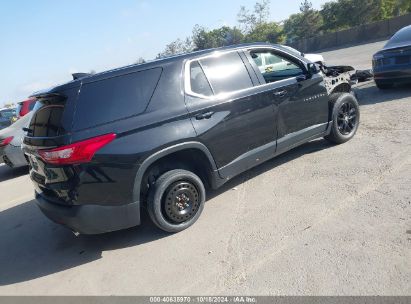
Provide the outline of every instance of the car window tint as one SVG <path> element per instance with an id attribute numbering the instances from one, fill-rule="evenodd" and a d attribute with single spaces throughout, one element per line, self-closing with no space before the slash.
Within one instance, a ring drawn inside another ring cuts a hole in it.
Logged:
<path id="1" fill-rule="evenodd" d="M 29 107 L 29 111 L 32 111 L 33 110 L 36 103 L 37 102 L 30 102 Z"/>
<path id="2" fill-rule="evenodd" d="M 206 58 L 200 60 L 202 66 L 215 94 L 230 92 L 248 88 L 253 86 L 251 79 L 245 66 L 241 58 L 237 52 L 232 52 L 221 55 Z"/>
<path id="3" fill-rule="evenodd" d="M 266 60 L 266 64 L 268 65 L 280 63 L 282 62 L 282 59 L 278 56 L 275 55 L 271 53 L 267 53 L 265 54 Z"/>
<path id="4" fill-rule="evenodd" d="M 256 63 L 257 66 L 262 66 L 263 64 L 262 58 L 262 54 L 255 53 L 253 58 L 255 63 Z"/>
<path id="5" fill-rule="evenodd" d="M 192 92 L 202 95 L 206 96 L 210 96 L 214 94 L 213 93 L 210 85 L 200 65 L 197 61 L 195 61 L 190 64 L 190 80 L 191 88 Z"/>
<path id="6" fill-rule="evenodd" d="M 74 131 L 107 123 L 142 113 L 146 108 L 157 85 L 162 69 L 160 68 L 146 70 L 132 73 L 111 78 L 83 84 L 77 102 L 77 107 L 74 120 Z"/>
<path id="7" fill-rule="evenodd" d="M 249 53 L 251 57 L 257 65 L 258 68 L 267 83 L 279 81 L 285 79 L 295 77 L 304 74 L 303 69 L 296 63 L 283 56 L 277 54 L 270 51 L 253 51 Z M 259 65 L 256 59 L 264 56 L 266 60 L 264 65 Z"/>
<path id="8" fill-rule="evenodd" d="M 33 136 L 38 137 L 52 137 L 61 135 L 64 131 L 61 124 L 61 120 L 63 113 L 64 109 L 64 105 L 45 105 L 37 111 L 33 117 L 30 122 L 29 129 L 31 129 Z"/>

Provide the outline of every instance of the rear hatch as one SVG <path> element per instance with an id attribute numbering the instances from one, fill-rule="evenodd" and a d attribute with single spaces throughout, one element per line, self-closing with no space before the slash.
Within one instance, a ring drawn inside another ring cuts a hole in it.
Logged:
<path id="1" fill-rule="evenodd" d="M 103 156 L 99 158 L 99 152 L 118 136 L 120 137 L 131 128 L 135 128 L 134 124 L 122 124 L 127 119 L 136 117 L 144 112 L 153 94 L 161 75 L 162 69 L 157 67 L 146 69 L 138 66 L 111 71 L 81 78 L 64 85 L 34 95 L 37 100 L 32 119 L 27 129 L 27 134 L 24 139 L 24 149 L 29 158 L 31 169 L 31 177 L 35 184 L 37 192 L 58 203 L 65 204 L 78 204 L 96 202 L 101 202 L 102 198 L 98 197 L 95 192 L 87 191 L 86 187 L 90 182 L 97 166 L 106 166 L 111 169 L 113 160 L 120 161 L 115 156 L 108 164 L 104 163 L 108 159 Z M 108 201 L 110 197 L 106 196 L 105 200 Z M 118 184 L 113 182 L 113 187 Z"/>

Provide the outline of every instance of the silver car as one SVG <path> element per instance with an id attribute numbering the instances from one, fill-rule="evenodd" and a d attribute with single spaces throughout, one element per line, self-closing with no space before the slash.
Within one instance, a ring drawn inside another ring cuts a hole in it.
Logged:
<path id="1" fill-rule="evenodd" d="M 9 166 L 13 168 L 27 166 L 28 164 L 26 157 L 21 149 L 22 139 L 25 133 L 23 130 L 29 123 L 32 116 L 32 111 L 10 126 L 0 131 L 0 163 L 4 163 Z"/>

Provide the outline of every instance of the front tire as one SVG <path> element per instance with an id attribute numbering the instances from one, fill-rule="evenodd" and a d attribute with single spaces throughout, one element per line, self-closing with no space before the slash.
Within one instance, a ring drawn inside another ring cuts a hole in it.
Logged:
<path id="1" fill-rule="evenodd" d="M 329 135 L 325 136 L 325 139 L 337 144 L 341 144 L 346 142 L 353 138 L 357 131 L 359 126 L 360 120 L 360 111 L 358 102 L 354 95 L 347 93 L 344 93 L 333 96 L 333 101 L 330 101 L 334 103 L 332 118 L 332 123 L 331 130 Z"/>
<path id="2" fill-rule="evenodd" d="M 195 223 L 200 216 L 204 207 L 206 194 L 204 185 L 200 178 L 195 174 L 186 170 L 177 169 L 166 172 L 158 178 L 149 194 L 147 204 L 148 212 L 153 223 L 162 230 L 172 233 L 179 232 L 186 229 Z"/>

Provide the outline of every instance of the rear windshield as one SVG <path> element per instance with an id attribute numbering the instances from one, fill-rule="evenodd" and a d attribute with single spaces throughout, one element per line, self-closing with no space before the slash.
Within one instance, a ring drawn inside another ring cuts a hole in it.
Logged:
<path id="1" fill-rule="evenodd" d="M 77 102 L 73 126 L 73 130 L 80 130 L 118 120 L 142 113 L 146 108 L 152 96 L 161 74 L 162 68 L 157 68 L 136 72 L 111 78 L 83 84 Z"/>
<path id="2" fill-rule="evenodd" d="M 396 33 L 389 41 L 387 44 L 388 45 L 400 43 L 409 42 L 411 43 L 411 26 L 407 26 L 409 27 L 404 28 Z"/>
<path id="3" fill-rule="evenodd" d="M 1 111 L 1 116 L 7 118 L 11 118 L 15 116 L 15 111 L 13 110 L 5 110 Z"/>
<path id="4" fill-rule="evenodd" d="M 61 91 L 60 94 L 65 97 L 61 101 L 44 98 L 36 102 L 33 110 L 34 113 L 29 125 L 30 131 L 28 135 L 34 137 L 54 137 L 64 135 L 71 130 L 72 118 L 74 105 L 78 94 L 78 87 Z"/>

